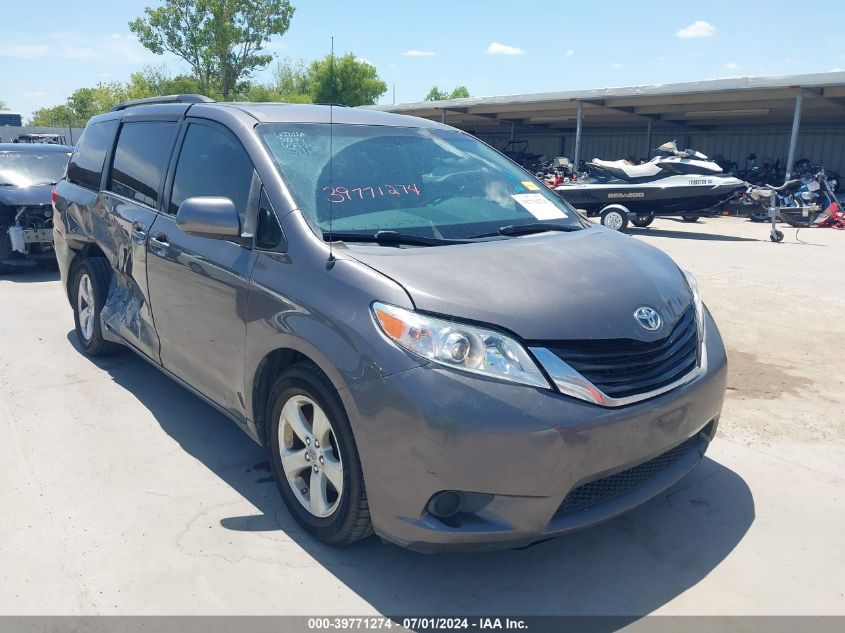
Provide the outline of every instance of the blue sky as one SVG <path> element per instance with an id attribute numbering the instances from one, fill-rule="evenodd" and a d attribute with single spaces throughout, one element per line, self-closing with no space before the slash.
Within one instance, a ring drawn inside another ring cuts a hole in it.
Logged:
<path id="1" fill-rule="evenodd" d="M 434 84 L 444 89 L 465 84 L 473 96 L 480 96 L 699 80 L 721 77 L 795 74 L 845 69 L 845 2 L 834 0 L 745 1 L 631 0 L 525 3 L 499 1 L 453 0 L 292 0 L 297 9 L 288 33 L 272 42 L 270 50 L 280 57 L 314 59 L 327 53 L 333 35 L 337 54 L 350 51 L 374 64 L 383 80 L 396 89 L 396 102 L 419 101 Z M 160 4 L 155 0 L 86 1 L 40 0 L 33 2 L 3 2 L 0 30 L 0 98 L 12 109 L 28 115 L 34 108 L 61 103 L 74 89 L 110 80 L 123 80 L 146 64 L 166 65 L 175 73 L 185 69 L 177 58 L 153 56 L 133 39 L 126 22 L 143 13 L 144 6 Z M 390 89 L 381 102 L 393 100 Z M 266 70 L 258 78 L 270 76 Z"/>

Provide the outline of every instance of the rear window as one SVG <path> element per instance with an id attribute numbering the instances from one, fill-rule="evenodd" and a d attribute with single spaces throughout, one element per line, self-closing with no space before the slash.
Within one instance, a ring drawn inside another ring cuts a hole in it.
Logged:
<path id="1" fill-rule="evenodd" d="M 118 124 L 117 120 L 110 120 L 88 125 L 78 143 L 67 169 L 67 179 L 71 182 L 89 188 L 98 190 L 106 155 L 113 141 Z"/>
<path id="2" fill-rule="evenodd" d="M 122 126 L 115 151 L 109 183 L 109 190 L 120 195 L 152 207 L 157 206 L 160 185 L 170 152 L 176 129 L 175 122 L 128 122 Z"/>

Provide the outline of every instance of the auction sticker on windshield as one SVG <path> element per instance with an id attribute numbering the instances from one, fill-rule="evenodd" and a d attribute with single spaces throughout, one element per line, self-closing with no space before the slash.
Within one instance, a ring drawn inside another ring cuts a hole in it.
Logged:
<path id="1" fill-rule="evenodd" d="M 514 194 L 511 197 L 538 220 L 547 220 L 565 218 L 569 217 L 565 213 L 549 200 L 539 193 Z"/>

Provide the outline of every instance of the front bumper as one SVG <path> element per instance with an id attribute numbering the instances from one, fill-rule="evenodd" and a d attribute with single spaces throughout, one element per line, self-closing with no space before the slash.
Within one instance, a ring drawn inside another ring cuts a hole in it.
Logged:
<path id="1" fill-rule="evenodd" d="M 708 312 L 705 317 L 707 344 L 707 371 L 695 380 L 661 396 L 627 407 L 603 408 L 546 390 L 483 379 L 430 364 L 350 387 L 347 404 L 362 463 L 374 530 L 383 538 L 416 550 L 475 549 L 521 546 L 608 519 L 643 502 L 674 484 L 699 462 L 715 432 L 724 397 L 727 371 L 725 351 L 717 329 Z M 644 481 L 608 500 L 570 512 L 556 512 L 568 494 L 584 484 L 619 473 L 619 477 L 627 477 L 629 469 L 660 457 L 683 443 L 683 453 Z M 461 515 L 449 525 L 425 509 L 434 494 L 446 490 L 483 494 L 490 501 L 482 509 Z"/>

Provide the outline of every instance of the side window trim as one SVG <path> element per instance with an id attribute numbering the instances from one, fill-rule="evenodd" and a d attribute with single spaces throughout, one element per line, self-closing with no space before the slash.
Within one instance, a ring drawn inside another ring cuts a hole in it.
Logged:
<path id="1" fill-rule="evenodd" d="M 260 188 L 259 193 L 259 202 L 256 211 L 254 249 L 262 252 L 285 253 L 288 249 L 288 242 L 283 228 L 268 193 L 259 179 Z M 266 211 L 269 219 L 267 221 L 272 222 L 277 233 L 277 242 L 272 246 L 265 246 L 258 244 L 261 237 L 261 212 L 265 210 L 261 203 L 266 200 L 267 207 Z"/>

